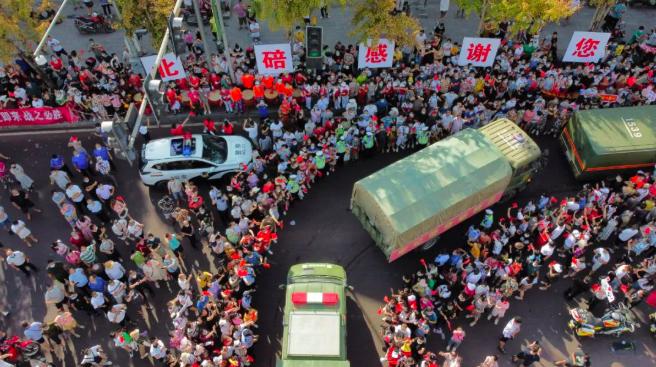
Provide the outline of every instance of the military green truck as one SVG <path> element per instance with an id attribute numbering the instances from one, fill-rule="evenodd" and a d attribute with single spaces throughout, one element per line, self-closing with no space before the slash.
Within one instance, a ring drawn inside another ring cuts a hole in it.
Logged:
<path id="1" fill-rule="evenodd" d="M 559 140 L 576 179 L 581 180 L 588 180 L 602 178 L 629 170 L 653 167 L 656 162 L 656 104 L 646 106 L 626 107 L 577 111 L 570 119 L 561 133 Z"/>
<path id="2" fill-rule="evenodd" d="M 283 322 L 283 336 L 281 358 L 277 360 L 276 367 L 350 367 L 346 355 L 346 307 L 345 290 L 347 286 L 345 270 L 341 266 L 324 263 L 305 263 L 292 266 L 288 271 Z"/>
<path id="3" fill-rule="evenodd" d="M 499 119 L 477 129 L 466 129 L 390 165 L 355 183 L 351 200 L 351 210 L 384 253 L 390 263 L 419 246 L 427 248 L 433 245 L 439 235 L 461 222 L 492 205 L 501 199 L 511 197 L 526 186 L 539 168 L 541 152 L 536 143 L 520 128 L 509 119 Z"/>

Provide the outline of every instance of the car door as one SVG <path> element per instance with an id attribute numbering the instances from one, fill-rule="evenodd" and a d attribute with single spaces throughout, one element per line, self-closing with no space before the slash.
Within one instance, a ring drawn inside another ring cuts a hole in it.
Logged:
<path id="1" fill-rule="evenodd" d="M 199 159 L 187 159 L 189 160 L 179 161 L 181 166 L 178 172 L 176 172 L 180 179 L 186 180 L 205 175 L 209 176 L 217 169 L 217 165 L 207 161 Z"/>

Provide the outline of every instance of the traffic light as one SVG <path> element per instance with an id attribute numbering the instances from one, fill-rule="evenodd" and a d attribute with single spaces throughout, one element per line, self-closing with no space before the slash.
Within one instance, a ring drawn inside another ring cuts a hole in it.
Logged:
<path id="1" fill-rule="evenodd" d="M 108 135 L 107 146 L 113 150 L 113 155 L 119 158 L 127 160 L 131 165 L 136 158 L 136 153 L 134 149 L 129 147 L 129 133 L 125 122 L 117 122 L 109 120 L 111 121 L 103 121 L 101 124 L 101 130 Z"/>
<path id="2" fill-rule="evenodd" d="M 309 58 L 322 58 L 322 27 L 314 26 L 306 26 L 306 48 L 307 52 L 306 57 Z"/>
<path id="3" fill-rule="evenodd" d="M 313 69 L 320 69 L 322 66 L 322 27 L 314 26 L 306 26 L 306 67 Z"/>
<path id="4" fill-rule="evenodd" d="M 168 21 L 169 32 L 169 36 L 170 48 L 172 49 L 176 56 L 183 55 L 186 51 L 186 46 L 183 39 L 183 32 L 182 30 L 183 18 L 174 16 L 172 13 Z"/>

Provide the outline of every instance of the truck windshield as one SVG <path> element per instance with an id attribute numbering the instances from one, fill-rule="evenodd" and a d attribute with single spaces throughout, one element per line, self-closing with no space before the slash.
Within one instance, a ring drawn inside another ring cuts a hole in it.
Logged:
<path id="1" fill-rule="evenodd" d="M 203 136 L 203 145 L 204 145 L 202 154 L 203 158 L 219 164 L 225 162 L 227 158 L 228 152 L 227 141 L 223 137 L 211 136 Z"/>
<path id="2" fill-rule="evenodd" d="M 344 284 L 344 278 L 335 276 L 328 275 L 314 274 L 309 273 L 305 274 L 295 275 L 290 280 L 289 278 L 289 283 L 297 283 L 314 282 L 318 281 L 323 282 L 328 282 L 338 284 Z"/>

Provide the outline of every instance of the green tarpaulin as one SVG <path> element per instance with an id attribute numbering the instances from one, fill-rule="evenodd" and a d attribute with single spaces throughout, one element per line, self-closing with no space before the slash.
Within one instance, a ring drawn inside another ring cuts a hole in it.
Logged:
<path id="1" fill-rule="evenodd" d="M 600 174 L 604 175 L 624 169 L 637 169 L 649 167 L 656 162 L 656 105 L 646 106 L 613 108 L 579 111 L 574 114 L 564 130 L 561 140 L 568 152 L 568 158 L 574 167 L 577 178 L 591 178 Z"/>
<path id="2" fill-rule="evenodd" d="M 468 129 L 434 144 L 395 163 L 355 183 L 351 203 L 353 212 L 388 257 L 394 249 L 399 248 L 422 236 L 442 224 L 446 224 L 471 208 L 481 211 L 479 204 L 505 189 L 511 178 L 512 173 L 510 164 L 500 151 L 480 132 L 472 129 Z"/>

